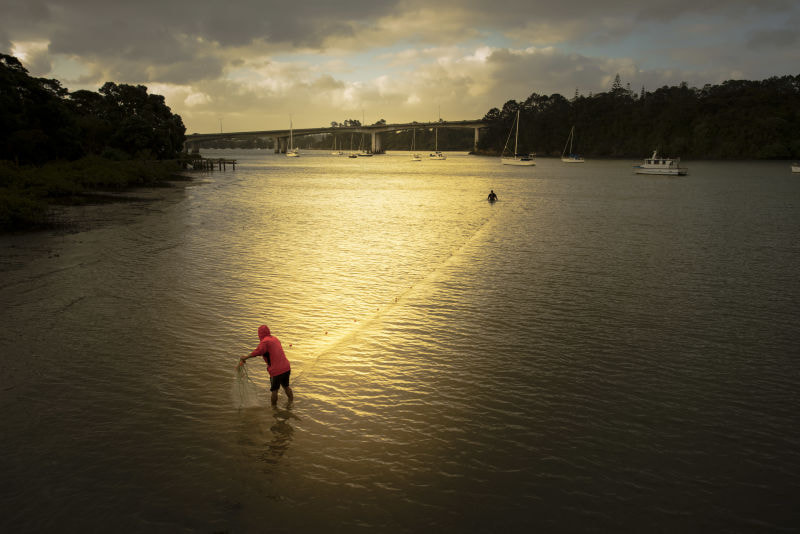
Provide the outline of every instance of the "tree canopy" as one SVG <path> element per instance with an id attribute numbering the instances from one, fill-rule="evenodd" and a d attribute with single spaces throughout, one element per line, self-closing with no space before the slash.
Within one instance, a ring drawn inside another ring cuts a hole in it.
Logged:
<path id="1" fill-rule="evenodd" d="M 502 109 L 492 108 L 483 118 L 491 125 L 481 137 L 478 150 L 487 153 L 498 153 L 502 149 L 518 110 L 520 114 L 520 151 L 556 156 L 561 153 L 571 126 L 575 126 L 575 151 L 585 155 L 599 157 L 643 157 L 657 148 L 663 153 L 684 157 L 719 159 L 757 158 L 761 159 L 800 158 L 800 76 L 787 75 L 759 81 L 731 80 L 718 85 L 706 85 L 701 89 L 691 88 L 684 82 L 677 86 L 664 86 L 650 93 L 643 89 L 640 94 L 625 88 L 617 75 L 610 91 L 585 97 L 576 95 L 571 101 L 558 94 L 547 96 L 533 93 L 523 102 L 507 101 Z"/>
<path id="2" fill-rule="evenodd" d="M 79 90 L 71 93 L 56 80 L 31 77 L 16 57 L 0 54 L 0 158 L 21 163 L 40 163 L 56 159 L 72 160 L 91 154 L 112 154 L 118 157 L 132 157 L 148 159 L 170 159 L 181 151 L 185 137 L 185 127 L 180 116 L 172 113 L 162 95 L 148 94 L 146 86 L 107 83 L 97 92 Z"/>

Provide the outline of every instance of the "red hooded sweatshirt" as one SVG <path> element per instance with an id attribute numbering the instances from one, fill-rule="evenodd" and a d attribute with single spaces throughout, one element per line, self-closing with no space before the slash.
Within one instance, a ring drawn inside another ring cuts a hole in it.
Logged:
<path id="1" fill-rule="evenodd" d="M 280 342 L 276 337 L 271 335 L 270 330 L 267 325 L 261 325 L 258 329 L 258 334 L 260 342 L 256 349 L 251 352 L 249 356 L 263 356 L 270 376 L 276 376 L 284 373 L 290 370 L 290 363 L 285 355 Z"/>

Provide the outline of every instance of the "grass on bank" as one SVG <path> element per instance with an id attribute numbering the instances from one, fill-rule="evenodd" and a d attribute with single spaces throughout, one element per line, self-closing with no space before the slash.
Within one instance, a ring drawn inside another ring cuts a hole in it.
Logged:
<path id="1" fill-rule="evenodd" d="M 0 161 L 0 231 L 27 230 L 50 225 L 49 206 L 53 204 L 80 202 L 83 194 L 95 191 L 120 191 L 131 187 L 156 185 L 175 178 L 182 165 L 177 161 L 114 160 L 98 156 L 89 156 L 73 162 L 53 162 L 40 166 L 17 166 L 12 162 Z"/>

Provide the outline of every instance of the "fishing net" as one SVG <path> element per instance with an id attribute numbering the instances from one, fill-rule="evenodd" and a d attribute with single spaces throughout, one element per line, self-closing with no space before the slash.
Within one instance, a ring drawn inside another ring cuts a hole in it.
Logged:
<path id="1" fill-rule="evenodd" d="M 246 364 L 236 367 L 234 374 L 232 388 L 232 398 L 233 406 L 238 409 L 256 407 L 263 405 L 259 396 L 259 388 L 249 377 Z"/>

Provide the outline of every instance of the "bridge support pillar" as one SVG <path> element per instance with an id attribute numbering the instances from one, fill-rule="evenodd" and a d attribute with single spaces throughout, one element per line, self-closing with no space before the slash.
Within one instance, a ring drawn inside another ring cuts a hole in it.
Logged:
<path id="1" fill-rule="evenodd" d="M 477 127 L 475 128 L 474 129 L 474 141 L 473 152 L 477 152 L 479 140 L 479 128 Z"/>
<path id="2" fill-rule="evenodd" d="M 371 149 L 372 153 L 377 154 L 383 153 L 380 134 L 379 132 L 371 132 Z"/>

